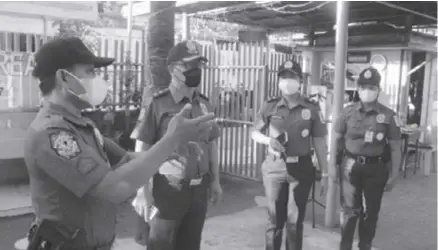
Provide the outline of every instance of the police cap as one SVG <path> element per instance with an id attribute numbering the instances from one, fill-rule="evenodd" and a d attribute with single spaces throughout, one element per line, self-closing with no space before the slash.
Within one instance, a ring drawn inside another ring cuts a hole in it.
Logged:
<path id="1" fill-rule="evenodd" d="M 302 71 L 300 65 L 294 61 L 290 60 L 288 60 L 281 64 L 278 70 L 278 76 L 284 76 L 291 75 L 291 77 L 297 77 L 301 79 L 302 77 Z"/>
<path id="2" fill-rule="evenodd" d="M 359 75 L 357 82 L 358 85 L 360 86 L 367 85 L 371 85 L 380 87 L 381 76 L 378 70 L 372 67 L 371 67 L 364 69 Z"/>
<path id="3" fill-rule="evenodd" d="M 65 69 L 77 64 L 91 64 L 95 67 L 106 67 L 114 62 L 114 58 L 99 57 L 95 56 L 86 46 L 82 41 L 82 40 L 76 37 L 68 37 L 64 38 L 56 38 L 46 43 L 39 49 L 35 55 L 35 66 L 33 71 L 33 75 L 42 81 L 47 77 L 55 75 L 56 71 L 60 69 Z"/>
<path id="4" fill-rule="evenodd" d="M 173 63 L 180 61 L 187 62 L 198 61 L 196 60 L 207 62 L 207 58 L 201 55 L 201 48 L 200 44 L 196 42 L 191 40 L 186 40 L 188 41 L 184 41 L 177 44 L 169 51 L 167 59 L 167 64 L 170 65 Z"/>

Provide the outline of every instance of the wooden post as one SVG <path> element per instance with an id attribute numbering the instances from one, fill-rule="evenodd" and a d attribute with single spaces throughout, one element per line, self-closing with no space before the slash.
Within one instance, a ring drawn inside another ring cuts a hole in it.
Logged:
<path id="1" fill-rule="evenodd" d="M 337 119 L 343 108 L 343 99 L 346 63 L 346 59 L 348 48 L 348 26 L 349 6 L 349 2 L 337 0 L 336 38 L 335 61 L 334 99 L 332 121 Z M 330 141 L 330 157 L 328 170 L 329 174 L 328 187 L 325 216 L 325 227 L 335 227 L 335 220 L 337 209 L 337 204 L 339 203 L 339 199 L 337 195 L 336 174 L 336 163 L 337 141 L 332 137 Z M 334 126 L 332 126 L 332 135 L 334 132 Z"/>

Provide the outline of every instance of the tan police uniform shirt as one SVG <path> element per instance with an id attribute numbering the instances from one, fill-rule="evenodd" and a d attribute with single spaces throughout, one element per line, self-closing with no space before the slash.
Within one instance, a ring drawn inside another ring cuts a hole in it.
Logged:
<path id="1" fill-rule="evenodd" d="M 287 131 L 288 139 L 286 147 L 286 156 L 306 156 L 310 154 L 311 148 L 311 138 L 324 137 L 327 133 L 326 125 L 322 121 L 318 105 L 312 102 L 307 98 L 299 96 L 294 104 L 288 104 L 285 98 L 273 98 L 264 103 L 256 118 L 254 128 L 259 131 L 265 133 L 272 137 Z"/>
<path id="2" fill-rule="evenodd" d="M 40 219 L 50 219 L 61 223 L 72 230 L 81 229 L 76 239 L 73 243 L 73 247 L 98 246 L 108 244 L 115 237 L 116 215 L 116 206 L 109 202 L 92 197 L 88 194 L 91 189 L 100 182 L 111 169 L 111 165 L 118 162 L 110 162 L 107 158 L 117 159 L 113 157 L 106 157 L 113 152 L 105 152 L 105 139 L 99 132 L 92 121 L 82 116 L 80 112 L 69 110 L 61 106 L 46 102 L 30 126 L 25 144 L 25 161 L 29 172 L 32 202 L 36 217 Z"/>
<path id="3" fill-rule="evenodd" d="M 131 137 L 151 146 L 162 138 L 166 132 L 169 122 L 175 114 L 179 113 L 186 103 L 192 103 L 191 117 L 197 117 L 210 112 L 213 112 L 213 108 L 208 99 L 208 98 L 198 92 L 194 93 L 193 97 L 189 98 L 181 94 L 172 86 L 154 95 L 150 103 L 143 107 L 139 119 L 140 120 Z M 181 145 L 180 149 L 187 149 L 187 152 L 178 152 L 178 154 L 184 154 L 187 158 L 187 163 L 185 177 L 188 179 L 193 179 L 200 175 L 206 174 L 210 171 L 209 146 L 210 142 L 217 139 L 220 135 L 219 127 L 216 125 L 209 131 L 202 135 L 197 144 L 201 150 L 198 150 L 191 145 Z"/>
<path id="4" fill-rule="evenodd" d="M 383 154 L 385 145 L 391 140 L 400 140 L 401 136 L 400 128 L 396 125 L 399 121 L 398 118 L 393 111 L 380 103 L 376 103 L 371 110 L 366 111 L 360 101 L 345 108 L 335 123 L 335 131 L 344 137 L 346 150 L 353 155 L 362 156 L 379 156 Z"/>

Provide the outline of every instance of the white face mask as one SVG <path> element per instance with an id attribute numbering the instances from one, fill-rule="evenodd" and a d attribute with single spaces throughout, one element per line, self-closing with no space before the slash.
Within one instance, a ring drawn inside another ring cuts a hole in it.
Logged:
<path id="1" fill-rule="evenodd" d="M 72 94 L 76 96 L 80 99 L 88 103 L 92 106 L 96 106 L 102 103 L 107 95 L 108 91 L 108 83 L 99 76 L 95 76 L 94 78 L 86 79 L 80 79 L 72 74 L 66 71 L 69 75 L 76 79 L 78 83 L 82 86 L 86 93 L 80 94 L 75 93 L 70 89 L 67 90 Z"/>
<path id="2" fill-rule="evenodd" d="M 292 95 L 298 92 L 299 92 L 300 87 L 300 83 L 297 80 L 293 79 L 284 79 L 280 78 L 279 81 L 279 88 L 281 92 L 285 95 Z"/>
<path id="3" fill-rule="evenodd" d="M 361 101 L 365 103 L 369 103 L 373 102 L 377 99 L 378 95 L 378 91 L 374 90 L 366 89 L 359 89 L 358 91 Z"/>

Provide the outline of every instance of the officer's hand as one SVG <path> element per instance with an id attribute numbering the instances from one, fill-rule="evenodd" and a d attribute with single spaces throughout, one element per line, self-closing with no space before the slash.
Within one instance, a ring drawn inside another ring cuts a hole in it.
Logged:
<path id="1" fill-rule="evenodd" d="M 148 189 L 147 191 L 148 193 L 144 193 L 144 189 L 142 188 L 137 191 L 137 195 L 131 203 L 135 210 L 137 214 L 141 217 L 143 217 L 144 221 L 147 222 L 149 221 L 150 214 L 154 203 L 153 198 L 151 192 L 150 194 Z"/>
<path id="2" fill-rule="evenodd" d="M 174 116 L 169 123 L 168 128 L 166 134 L 177 137 L 181 141 L 179 142 L 197 141 L 200 135 L 201 135 L 210 129 L 214 123 L 214 113 L 210 113 L 197 117 L 198 118 L 189 119 L 189 115 L 191 111 L 192 107 L 190 104 L 186 104 L 179 113 Z"/>
<path id="3" fill-rule="evenodd" d="M 219 182 L 220 181 L 213 181 L 210 185 L 210 200 L 213 204 L 217 204 L 215 203 L 222 201 L 223 197 L 223 191 L 221 186 Z"/>
<path id="4" fill-rule="evenodd" d="M 385 187 L 385 192 L 391 192 L 393 190 L 396 180 L 392 179 L 389 179 Z"/>
<path id="5" fill-rule="evenodd" d="M 269 145 L 274 151 L 279 152 L 285 152 L 285 149 L 283 145 L 277 140 L 273 138 L 271 138 L 269 142 Z"/>

